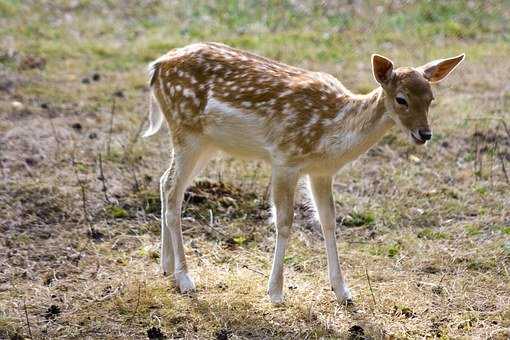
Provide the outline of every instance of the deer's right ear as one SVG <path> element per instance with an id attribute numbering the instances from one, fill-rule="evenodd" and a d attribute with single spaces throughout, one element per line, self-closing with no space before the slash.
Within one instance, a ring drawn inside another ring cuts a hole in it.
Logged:
<path id="1" fill-rule="evenodd" d="M 383 56 L 376 54 L 372 54 L 372 68 L 374 77 L 377 82 L 383 86 L 388 84 L 394 76 L 393 65 L 391 60 Z"/>

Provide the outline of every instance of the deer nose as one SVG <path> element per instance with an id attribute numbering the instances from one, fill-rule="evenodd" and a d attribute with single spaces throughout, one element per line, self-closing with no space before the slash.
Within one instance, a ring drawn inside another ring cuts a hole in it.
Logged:
<path id="1" fill-rule="evenodd" d="M 418 131 L 419 135 L 422 139 L 422 140 L 426 141 L 430 140 L 432 136 L 432 132 L 428 129 L 419 129 Z"/>

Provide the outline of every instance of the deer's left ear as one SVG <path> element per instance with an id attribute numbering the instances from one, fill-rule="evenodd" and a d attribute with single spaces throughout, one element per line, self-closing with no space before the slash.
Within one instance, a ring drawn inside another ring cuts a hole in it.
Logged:
<path id="1" fill-rule="evenodd" d="M 423 75 L 426 79 L 433 83 L 438 82 L 444 79 L 450 72 L 454 70 L 456 66 L 460 64 L 465 58 L 465 53 L 460 55 L 452 58 L 444 59 L 439 59 L 428 63 L 422 66 L 417 68 Z"/>

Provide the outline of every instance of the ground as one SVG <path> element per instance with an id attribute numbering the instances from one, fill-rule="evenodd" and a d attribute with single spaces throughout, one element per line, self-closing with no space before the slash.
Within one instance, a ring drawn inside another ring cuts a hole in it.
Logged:
<path id="1" fill-rule="evenodd" d="M 0 338 L 146 338 L 375 338 L 508 338 L 510 323 L 510 182 L 510 83 L 510 7 L 508 2 L 372 1 L 341 4 L 331 1 L 187 1 L 170 3 L 155 1 L 0 1 Z M 444 83 L 434 86 L 436 100 L 431 109 L 434 138 L 426 147 L 413 146 L 397 128 L 365 155 L 340 171 L 335 182 L 339 250 L 344 271 L 354 295 L 354 306 L 339 305 L 328 285 L 323 239 L 304 194 L 299 194 L 292 242 L 286 257 L 285 304 L 273 307 L 265 294 L 274 241 L 274 227 L 270 224 L 267 191 L 269 167 L 261 162 L 236 160 L 224 155 L 211 163 L 186 194 L 183 228 L 187 255 L 198 292 L 182 296 L 159 269 L 159 212 L 158 179 L 168 164 L 171 148 L 166 130 L 149 139 L 138 138 L 146 122 L 148 99 L 146 65 L 169 49 L 198 41 L 219 41 L 292 64 L 333 74 L 355 92 L 365 93 L 376 86 L 370 71 L 370 53 L 380 53 L 393 59 L 397 65 L 420 65 L 433 59 L 466 53 L 466 60 Z"/>

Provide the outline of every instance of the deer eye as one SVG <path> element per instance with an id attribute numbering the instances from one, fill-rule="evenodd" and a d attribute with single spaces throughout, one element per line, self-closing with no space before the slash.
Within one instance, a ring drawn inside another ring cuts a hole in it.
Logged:
<path id="1" fill-rule="evenodd" d="M 404 106 L 408 106 L 408 104 L 406 100 L 402 97 L 396 97 L 395 99 L 397 103 Z"/>

